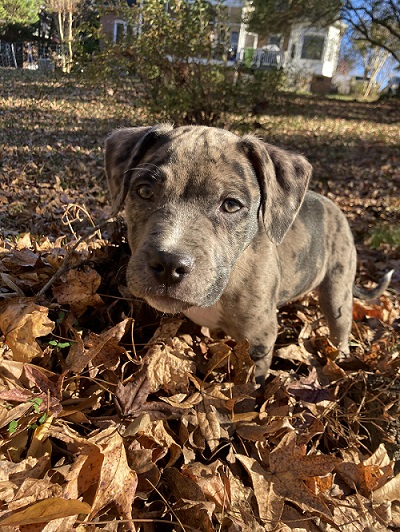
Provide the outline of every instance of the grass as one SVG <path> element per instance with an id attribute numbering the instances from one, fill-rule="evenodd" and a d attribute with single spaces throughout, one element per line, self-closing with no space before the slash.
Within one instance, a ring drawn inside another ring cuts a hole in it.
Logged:
<path id="1" fill-rule="evenodd" d="M 382 244 L 386 244 L 392 246 L 400 247 L 400 230 L 399 226 L 389 225 L 387 226 L 378 226 L 372 229 L 370 233 L 370 246 L 374 249 L 379 249 Z"/>

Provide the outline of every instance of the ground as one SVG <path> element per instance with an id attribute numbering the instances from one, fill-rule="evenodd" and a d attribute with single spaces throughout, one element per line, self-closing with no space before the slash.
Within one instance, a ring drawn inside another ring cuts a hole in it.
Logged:
<path id="1" fill-rule="evenodd" d="M 0 314 L 0 457 L 0 525 L 6 530 L 235 530 L 389 530 L 400 526 L 399 445 L 396 420 L 398 416 L 400 241 L 400 153 L 399 136 L 400 106 L 394 101 L 364 103 L 309 96 L 282 95 L 275 104 L 263 105 L 263 115 L 226 117 L 223 126 L 239 133 L 253 133 L 267 141 L 304 154 L 315 167 L 311 187 L 335 200 L 349 217 L 359 253 L 358 282 L 371 287 L 387 270 L 395 269 L 391 287 L 377 302 L 355 302 L 351 357 L 342 360 L 326 339 L 326 328 L 313 295 L 282 309 L 276 356 L 267 386 L 262 390 L 255 386 L 246 344 L 227 338 L 215 338 L 181 318 L 164 319 L 128 295 L 123 273 L 128 256 L 123 221 L 106 222 L 110 211 L 103 166 L 103 140 L 115 128 L 149 123 L 144 110 L 135 105 L 135 94 L 126 88 L 93 87 L 83 79 L 72 77 L 44 77 L 38 73 L 5 70 L 1 72 L 0 115 Z M 88 228 L 99 225 L 100 229 L 88 237 Z"/>

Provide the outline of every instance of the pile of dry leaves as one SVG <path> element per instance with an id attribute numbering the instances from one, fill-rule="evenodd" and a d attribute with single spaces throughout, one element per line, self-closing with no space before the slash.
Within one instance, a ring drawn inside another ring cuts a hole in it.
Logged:
<path id="1" fill-rule="evenodd" d="M 0 416 L 1 444 L 0 477 L 0 529 L 6 531 L 128 530 L 271 531 L 377 531 L 400 527 L 400 477 L 393 461 L 400 444 L 396 439 L 396 420 L 399 410 L 396 385 L 400 363 L 398 332 L 399 301 L 392 293 L 374 304 L 355 303 L 352 357 L 342 361 L 326 339 L 327 331 L 313 296 L 282 309 L 280 332 L 274 366 L 265 389 L 257 389 L 246 344 L 227 338 L 212 338 L 209 332 L 179 318 L 161 320 L 140 302 L 130 299 L 123 281 L 127 252 L 122 227 L 115 225 L 107 238 L 84 239 L 74 250 L 63 241 L 35 240 L 27 234 L 14 243 L 2 242 L 0 252 Z M 67 258 L 69 267 L 56 279 L 52 278 Z"/>

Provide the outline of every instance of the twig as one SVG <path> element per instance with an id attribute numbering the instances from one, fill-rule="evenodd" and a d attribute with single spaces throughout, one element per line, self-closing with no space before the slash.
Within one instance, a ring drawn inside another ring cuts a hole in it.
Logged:
<path id="1" fill-rule="evenodd" d="M 90 214 L 85 205 L 81 205 L 73 203 L 68 205 L 63 215 L 62 220 L 63 224 L 68 226 L 75 239 L 76 237 L 76 233 L 73 228 L 72 225 L 73 222 L 78 221 L 82 222 L 84 218 L 81 218 L 79 212 L 83 212 L 89 221 L 94 228 L 95 225 Z M 75 218 L 70 220 L 69 216 L 74 209 L 73 215 Z M 101 238 L 101 234 L 99 230 L 98 236 Z"/>
<path id="2" fill-rule="evenodd" d="M 84 241 L 111 222 L 115 220 L 115 217 L 111 217 L 103 222 L 93 227 L 79 239 L 67 253 L 63 263 L 60 267 L 39 292 L 36 296 L 36 300 L 37 299 L 43 296 L 48 289 L 52 286 L 54 282 L 60 278 L 62 274 L 68 270 L 69 264 L 73 253 L 78 246 Z"/>

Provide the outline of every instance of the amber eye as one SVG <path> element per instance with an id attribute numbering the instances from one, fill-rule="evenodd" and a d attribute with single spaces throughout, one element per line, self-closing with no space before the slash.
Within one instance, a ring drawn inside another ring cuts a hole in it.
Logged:
<path id="1" fill-rule="evenodd" d="M 238 211 L 242 208 L 242 206 L 240 202 L 236 200 L 231 198 L 227 198 L 222 204 L 221 206 L 222 210 L 226 212 L 227 213 L 234 213 Z"/>
<path id="2" fill-rule="evenodd" d="M 154 193 L 151 186 L 149 185 L 140 185 L 137 189 L 137 193 L 139 197 L 143 199 L 148 200 L 152 199 L 154 195 Z"/>

